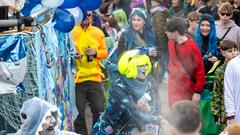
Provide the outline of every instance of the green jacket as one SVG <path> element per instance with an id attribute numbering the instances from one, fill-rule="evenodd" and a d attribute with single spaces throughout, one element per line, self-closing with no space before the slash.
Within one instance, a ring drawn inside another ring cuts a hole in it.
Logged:
<path id="1" fill-rule="evenodd" d="M 224 64 L 217 68 L 217 69 L 214 75 L 214 84 L 212 93 L 211 106 L 210 110 L 215 119 L 216 120 L 214 121 L 219 123 L 222 130 L 226 127 L 226 116 L 224 104 L 224 85 L 223 87 L 224 81 L 224 73 L 228 62 L 226 61 Z"/>

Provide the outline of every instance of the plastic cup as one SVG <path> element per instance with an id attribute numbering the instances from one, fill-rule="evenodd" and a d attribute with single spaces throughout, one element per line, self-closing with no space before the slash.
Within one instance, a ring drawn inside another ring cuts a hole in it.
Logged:
<path id="1" fill-rule="evenodd" d="M 141 98 L 140 100 L 144 102 L 145 103 L 149 103 L 147 102 L 151 101 L 151 98 L 149 94 L 150 93 L 144 93 L 144 94 Z"/>

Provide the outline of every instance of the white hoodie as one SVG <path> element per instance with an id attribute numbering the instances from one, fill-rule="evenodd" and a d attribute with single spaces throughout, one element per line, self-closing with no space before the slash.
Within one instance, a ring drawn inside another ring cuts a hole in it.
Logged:
<path id="1" fill-rule="evenodd" d="M 229 39 L 236 42 L 239 46 L 240 42 L 240 27 L 236 25 L 234 21 L 232 20 L 230 20 L 230 23 L 226 26 L 222 26 L 220 19 L 218 22 L 217 20 L 215 24 L 216 28 L 216 34 L 217 38 L 221 39 L 224 35 L 227 32 L 228 28 L 232 27 L 231 29 L 225 37 L 225 39 Z"/>
<path id="2" fill-rule="evenodd" d="M 20 112 L 21 120 L 22 123 L 21 128 L 15 135 L 39 135 L 39 132 L 44 131 L 44 135 L 79 135 L 76 133 L 65 131 L 60 131 L 58 128 L 59 125 L 61 121 L 60 120 L 60 112 L 58 108 L 47 102 L 42 99 L 38 98 L 39 97 L 35 97 L 33 98 L 28 100 L 24 102 Z M 43 129 L 43 125 L 46 121 L 46 117 L 49 117 L 47 116 L 51 116 L 54 118 L 55 122 L 56 123 L 52 125 L 54 126 L 51 132 L 44 128 Z"/>

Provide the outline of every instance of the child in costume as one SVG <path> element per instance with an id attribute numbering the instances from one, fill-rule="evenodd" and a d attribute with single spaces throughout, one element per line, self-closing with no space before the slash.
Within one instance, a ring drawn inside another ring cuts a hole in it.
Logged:
<path id="1" fill-rule="evenodd" d="M 58 108 L 47 102 L 39 98 L 35 97 L 33 98 L 28 100 L 24 102 L 20 112 L 21 119 L 22 123 L 21 128 L 15 135 L 79 135 L 77 134 L 72 132 L 64 131 L 59 130 L 58 127 L 60 123 L 60 113 L 58 109 Z"/>

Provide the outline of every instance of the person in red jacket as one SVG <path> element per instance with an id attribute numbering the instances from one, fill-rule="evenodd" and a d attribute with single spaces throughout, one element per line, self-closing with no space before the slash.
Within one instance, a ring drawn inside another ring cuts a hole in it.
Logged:
<path id="1" fill-rule="evenodd" d="M 170 106 L 176 102 L 182 100 L 189 100 L 193 102 L 196 106 L 200 100 L 200 93 L 202 92 L 205 81 L 205 73 L 204 66 L 200 50 L 194 40 L 189 36 L 185 34 L 186 26 L 186 22 L 181 18 L 176 17 L 176 18 L 171 19 L 168 23 L 166 27 L 166 33 L 169 40 L 168 42 L 169 52 L 169 63 L 168 65 L 169 73 L 168 87 L 169 103 Z"/>

